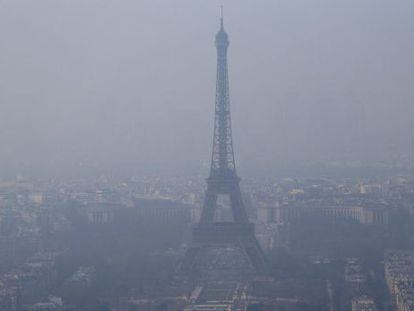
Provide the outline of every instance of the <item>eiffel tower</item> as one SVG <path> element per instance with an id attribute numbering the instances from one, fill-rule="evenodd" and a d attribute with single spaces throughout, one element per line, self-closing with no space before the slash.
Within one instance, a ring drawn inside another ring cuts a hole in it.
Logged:
<path id="1" fill-rule="evenodd" d="M 181 265 L 181 270 L 191 272 L 197 264 L 197 257 L 203 249 L 211 247 L 237 247 L 245 254 L 251 266 L 260 274 L 265 273 L 267 265 L 265 256 L 254 234 L 254 224 L 250 223 L 244 206 L 239 184 L 240 180 L 236 173 L 236 169 L 232 137 L 229 92 L 229 86 L 227 56 L 227 51 L 229 44 L 228 35 L 224 29 L 223 14 L 221 14 L 220 29 L 215 38 L 215 43 L 217 50 L 217 71 L 213 144 L 210 173 L 207 182 L 207 190 L 199 223 L 192 230 L 192 242 Z M 215 222 L 214 218 L 217 207 L 217 200 L 219 195 L 229 196 L 233 218 L 233 222 Z"/>

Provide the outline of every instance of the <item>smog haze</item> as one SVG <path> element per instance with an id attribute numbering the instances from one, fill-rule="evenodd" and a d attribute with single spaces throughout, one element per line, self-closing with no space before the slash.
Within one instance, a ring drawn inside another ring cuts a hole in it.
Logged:
<path id="1" fill-rule="evenodd" d="M 208 168 L 211 151 L 214 105 L 216 55 L 213 38 L 219 26 L 219 1 L 160 0 L 122 1 L 98 0 L 20 1 L 4 0 L 0 2 L 0 170 L 16 172 L 65 172 L 73 170 L 135 169 L 161 172 L 171 170 L 186 172 L 194 170 L 204 173 Z M 339 1 L 318 0 L 242 1 L 224 1 L 225 27 L 230 36 L 229 67 L 234 142 L 239 168 L 251 171 L 316 163 L 352 161 L 386 161 L 391 158 L 402 158 L 413 152 L 414 134 L 414 58 L 414 1 L 357 0 Z"/>

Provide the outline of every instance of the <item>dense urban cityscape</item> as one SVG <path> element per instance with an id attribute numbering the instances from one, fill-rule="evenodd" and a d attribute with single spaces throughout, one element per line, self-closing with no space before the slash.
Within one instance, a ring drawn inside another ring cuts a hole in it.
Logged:
<path id="1" fill-rule="evenodd" d="M 244 263 L 233 248 L 220 250 L 204 263 L 205 274 L 201 283 L 184 282 L 176 277 L 176 269 L 189 243 L 191 226 L 197 223 L 200 216 L 205 187 L 203 178 L 153 177 L 133 177 L 123 180 L 102 176 L 94 180 L 50 181 L 20 179 L 4 181 L 0 184 L 1 212 L 1 310 L 140 310 L 271 310 L 392 310 L 409 310 L 413 307 L 414 253 L 413 249 L 414 191 L 414 177 L 396 176 L 392 178 L 348 179 L 252 179 L 243 181 L 243 195 L 249 217 L 255 224 L 257 238 L 272 263 L 269 276 L 247 279 L 224 276 L 224 271 L 236 270 L 235 275 L 244 271 Z M 224 203 L 219 209 L 218 220 L 226 220 L 231 213 Z M 217 285 L 213 274 L 219 268 L 221 280 Z M 203 309 L 202 305 L 217 306 Z"/>

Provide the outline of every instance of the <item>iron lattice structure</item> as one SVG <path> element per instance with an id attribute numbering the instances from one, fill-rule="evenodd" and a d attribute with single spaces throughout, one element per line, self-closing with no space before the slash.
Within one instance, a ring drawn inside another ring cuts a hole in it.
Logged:
<path id="1" fill-rule="evenodd" d="M 221 17 L 221 27 L 215 38 L 215 43 L 217 50 L 217 72 L 213 145 L 210 174 L 207 180 L 207 190 L 199 223 L 192 231 L 192 243 L 189 248 L 182 264 L 182 269 L 189 272 L 195 267 L 197 254 L 203 249 L 207 247 L 238 246 L 247 256 L 251 264 L 257 272 L 262 273 L 266 271 L 266 258 L 254 234 L 254 225 L 249 220 L 243 202 L 239 184 L 240 180 L 238 176 L 237 177 L 232 137 L 229 90 L 227 52 L 229 44 L 228 35 L 224 29 L 223 22 L 223 17 Z M 219 195 L 227 195 L 230 199 L 231 208 L 234 222 L 215 222 L 214 218 L 217 207 L 217 200 Z"/>

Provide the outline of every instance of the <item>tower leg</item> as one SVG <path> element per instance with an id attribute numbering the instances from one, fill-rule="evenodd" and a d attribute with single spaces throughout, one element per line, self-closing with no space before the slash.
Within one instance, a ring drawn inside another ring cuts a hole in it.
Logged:
<path id="1" fill-rule="evenodd" d="M 212 223 L 214 220 L 214 216 L 217 206 L 217 199 L 218 195 L 217 194 L 212 192 L 213 191 L 207 191 L 204 203 L 200 220 L 200 223 Z"/>

